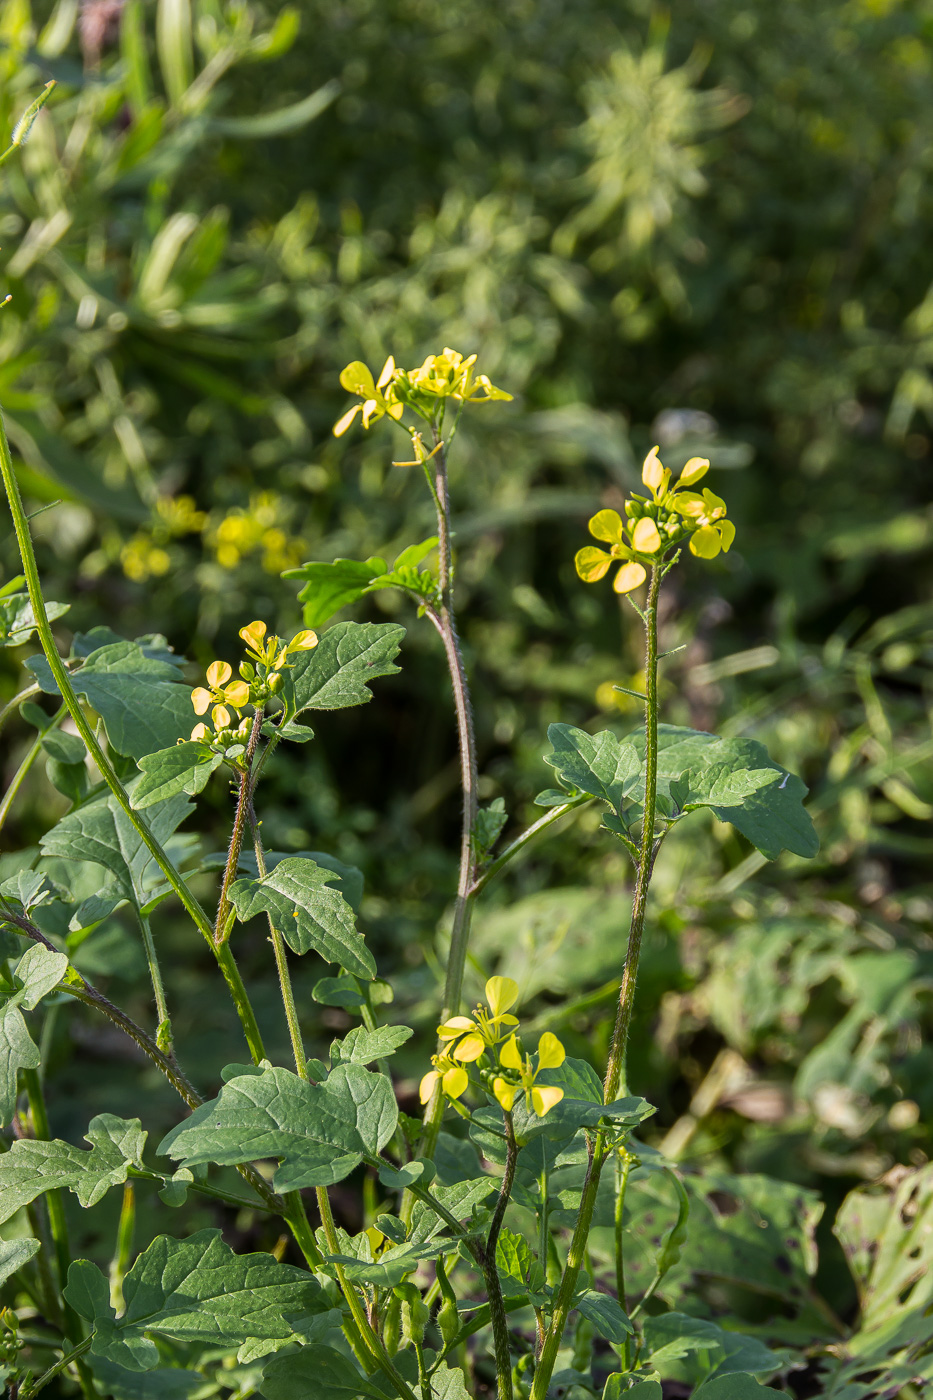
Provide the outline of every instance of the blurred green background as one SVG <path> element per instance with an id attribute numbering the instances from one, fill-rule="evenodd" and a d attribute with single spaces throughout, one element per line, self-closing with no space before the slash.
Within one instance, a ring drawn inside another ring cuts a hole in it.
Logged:
<path id="1" fill-rule="evenodd" d="M 807 781 L 823 847 L 817 860 L 763 865 L 732 830 L 696 816 L 660 861 L 637 1008 L 631 1084 L 659 1107 L 649 1135 L 685 1159 L 770 1174 L 820 1189 L 831 1209 L 854 1184 L 932 1156 L 933 1058 L 924 1043 L 933 985 L 931 567 L 933 8 L 928 0 L 682 1 L 671 13 L 639 0 L 304 0 L 295 9 L 229 0 L 4 1 L 0 8 L 0 121 L 5 133 L 49 77 L 60 85 L 0 188 L 2 283 L 13 295 L 0 320 L 0 395 L 35 529 L 48 596 L 72 604 L 59 635 L 105 623 L 127 637 L 161 631 L 199 674 L 213 657 L 238 657 L 237 628 L 256 617 L 285 635 L 301 623 L 294 588 L 279 573 L 305 560 L 389 554 L 432 531 L 431 507 L 420 476 L 392 465 L 407 440 L 386 422 L 335 441 L 329 429 L 348 403 L 337 376 L 348 360 L 416 362 L 447 344 L 470 354 L 516 401 L 467 413 L 452 463 L 461 628 L 474 684 L 483 799 L 505 798 L 511 834 L 536 816 L 548 722 L 630 728 L 638 718 L 611 684 L 638 685 L 638 621 L 608 589 L 583 586 L 571 563 L 593 509 L 619 505 L 654 442 L 671 468 L 701 452 L 739 530 L 733 553 L 708 565 L 688 557 L 666 586 L 664 621 L 666 719 L 758 738 Z M 433 630 L 385 592 L 351 616 L 406 623 L 401 675 L 378 683 L 370 706 L 319 719 L 316 743 L 272 765 L 260 807 L 270 847 L 325 850 L 364 870 L 363 927 L 396 994 L 395 1015 L 424 1031 L 397 1059 L 408 1109 L 432 1039 L 459 833 L 456 738 L 443 655 Z M 489 891 L 478 913 L 471 992 L 494 970 L 519 976 L 531 1015 L 601 1067 L 626 921 L 626 862 L 586 810 Z M 105 1030 L 68 1012 L 51 1033 L 53 1128 L 76 1142 L 93 1112 L 137 1113 L 145 1089 L 153 1131 L 178 1117 L 174 1102 Z M 169 970 L 178 1051 L 206 1089 L 243 1049 L 199 940 L 170 904 L 153 921 Z M 143 957 L 119 917 L 83 945 L 83 967 L 150 1025 Z M 68 803 L 35 768 L 0 837 L 0 870 L 11 872 Z M 237 944 L 271 1045 L 288 1059 L 268 948 L 259 929 Z M 318 1053 L 349 1020 L 309 995 L 322 967 L 295 968 L 308 1051 Z M 202 801 L 205 851 L 225 845 L 230 798 L 218 779 Z M 15 694 L 33 646 L 0 653 L 0 700 Z M 844 1313 L 853 1292 L 825 1229 L 822 1267 Z M 5 731 L 1 763 L 9 780 L 33 736 L 18 720 Z M 0 584 L 18 572 L 9 528 L 0 538 Z M 364 1208 L 348 1186 L 340 1208 L 357 1228 Z"/>

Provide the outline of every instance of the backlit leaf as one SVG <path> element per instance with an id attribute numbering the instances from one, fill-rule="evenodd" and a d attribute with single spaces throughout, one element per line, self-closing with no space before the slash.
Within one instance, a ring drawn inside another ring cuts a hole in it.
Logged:
<path id="1" fill-rule="evenodd" d="M 356 925 L 352 909 L 334 885 L 335 872 L 321 869 L 314 861 L 300 857 L 289 857 L 281 861 L 260 880 L 241 879 L 231 887 L 230 896 L 240 920 L 244 922 L 258 913 L 267 913 L 292 949 L 301 955 L 314 948 L 325 960 L 346 968 L 348 972 L 370 980 L 375 976 L 376 965 Z"/>

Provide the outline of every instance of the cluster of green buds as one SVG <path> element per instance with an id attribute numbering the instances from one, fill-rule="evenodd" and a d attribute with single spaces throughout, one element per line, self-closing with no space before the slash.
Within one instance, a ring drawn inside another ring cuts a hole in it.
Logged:
<path id="1" fill-rule="evenodd" d="M 268 700 L 281 690 L 290 655 L 312 649 L 318 645 L 318 635 L 312 630 L 301 631 L 288 643 L 269 633 L 263 621 L 255 621 L 240 629 L 239 635 L 246 643 L 247 658 L 239 664 L 239 677 L 234 679 L 230 663 L 215 660 L 206 670 L 207 685 L 192 690 L 192 704 L 196 715 L 203 716 L 210 712 L 213 733 L 203 721 L 195 725 L 190 736 L 192 740 L 216 740 L 225 744 L 245 740 L 249 735 L 252 720 L 240 716 L 246 708 L 262 709 Z"/>
<path id="2" fill-rule="evenodd" d="M 461 353 L 446 347 L 442 354 L 428 356 L 420 367 L 408 370 L 398 368 L 393 357 L 389 356 L 377 380 L 365 363 L 357 361 L 347 365 L 340 375 L 341 386 L 362 400 L 343 415 L 333 427 L 334 436 L 342 436 L 360 413 L 364 429 L 385 415 L 400 421 L 406 405 L 428 422 L 434 420 L 438 407 L 450 399 L 460 406 L 468 402 L 511 401 L 512 395 L 494 386 L 486 374 L 475 374 L 476 354 L 465 358 Z"/>
<path id="3" fill-rule="evenodd" d="M 601 580 L 615 560 L 622 563 L 612 585 L 619 594 L 629 593 L 645 581 L 647 569 L 661 562 L 669 550 L 686 541 L 692 554 L 708 560 L 730 549 L 735 536 L 735 525 L 726 518 L 726 503 L 707 488 L 700 493 L 687 489 L 697 484 L 710 467 L 709 459 L 693 457 L 683 467 L 676 489 L 671 488 L 671 472 L 661 464 L 656 445 L 644 460 L 641 479 L 652 495 L 633 495 L 625 505 L 625 522 L 614 509 L 601 510 L 589 520 L 590 534 L 610 545 L 609 552 L 589 545 L 575 555 L 576 572 L 586 583 Z"/>
<path id="4" fill-rule="evenodd" d="M 528 1111 L 543 1116 L 565 1096 L 561 1088 L 536 1082 L 542 1070 L 559 1067 L 565 1059 L 565 1048 L 553 1033 L 545 1032 L 540 1039 L 536 1056 L 524 1054 L 515 1030 L 520 1021 L 509 1012 L 518 1000 L 519 988 L 511 978 L 493 977 L 487 981 L 485 991 L 488 1008 L 479 1003 L 471 1016 L 455 1016 L 437 1028 L 440 1041 L 450 1042 L 449 1050 L 432 1058 L 433 1067 L 420 1082 L 420 1100 L 427 1104 L 439 1083 L 444 1094 L 453 1099 L 460 1098 L 471 1082 L 466 1065 L 473 1066 L 483 1087 L 490 1091 L 505 1112 L 511 1111 L 517 1096 L 523 1092 Z"/>

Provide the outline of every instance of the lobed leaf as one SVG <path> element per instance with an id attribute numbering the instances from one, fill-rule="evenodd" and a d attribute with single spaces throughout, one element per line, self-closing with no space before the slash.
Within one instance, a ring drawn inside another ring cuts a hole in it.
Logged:
<path id="1" fill-rule="evenodd" d="M 332 710 L 366 703 L 372 698 L 368 685 L 373 679 L 398 673 L 399 669 L 393 662 L 405 632 L 404 628 L 395 624 L 360 624 L 345 622 L 336 624 L 321 635 L 316 648 L 298 654 L 286 675 L 285 695 L 288 717 L 292 719 L 307 709 Z"/>
<path id="2" fill-rule="evenodd" d="M 312 860 L 302 857 L 289 857 L 280 861 L 263 878 L 238 880 L 230 888 L 230 898 L 242 923 L 260 912 L 268 913 L 292 950 L 301 955 L 314 948 L 326 961 L 338 964 L 352 974 L 371 980 L 376 976 L 375 962 L 356 926 L 353 910 L 338 890 L 332 887 L 337 877 L 335 872 L 323 869 Z"/>
<path id="3" fill-rule="evenodd" d="M 13 1274 L 27 1263 L 40 1249 L 40 1241 L 34 1238 L 25 1238 L 8 1241 L 0 1241 L 0 1285 L 4 1284 Z"/>
<path id="4" fill-rule="evenodd" d="M 615 812 L 619 812 L 624 801 L 637 787 L 641 769 L 641 762 L 632 740 L 621 740 L 607 729 L 593 736 L 568 724 L 553 724 L 547 729 L 553 752 L 545 757 L 545 762 L 556 770 L 561 784 L 569 791 L 585 792 L 606 802 Z"/>
<path id="5" fill-rule="evenodd" d="M 0 1223 L 12 1217 L 18 1210 L 51 1189 L 68 1189 L 76 1195 L 82 1207 L 94 1206 L 111 1187 L 125 1182 L 131 1165 L 141 1166 L 141 1154 L 147 1136 L 138 1119 L 125 1120 L 110 1114 L 101 1114 L 92 1119 L 85 1137 L 92 1149 L 87 1151 L 60 1140 L 18 1139 L 0 1158 Z"/>
<path id="6" fill-rule="evenodd" d="M 215 753 L 208 744 L 186 741 L 141 757 L 138 764 L 143 774 L 133 788 L 132 805 L 137 811 L 179 795 L 195 796 L 204 789 L 211 775 L 223 763 L 223 754 Z"/>

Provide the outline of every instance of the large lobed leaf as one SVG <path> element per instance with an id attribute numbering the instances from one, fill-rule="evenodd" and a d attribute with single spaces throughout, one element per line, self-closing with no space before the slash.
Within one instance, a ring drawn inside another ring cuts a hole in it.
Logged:
<path id="1" fill-rule="evenodd" d="M 81 667 L 72 673 L 72 682 L 75 689 L 102 718 L 110 743 L 120 753 L 137 759 L 173 745 L 179 738 L 188 737 L 194 721 L 189 688 L 181 683 L 178 666 L 154 656 L 148 656 L 137 642 L 122 641 L 103 646 L 90 653 Z M 58 694 L 58 688 L 44 655 L 27 658 L 26 663 L 45 693 Z"/>
<path id="2" fill-rule="evenodd" d="M 165 1137 L 158 1150 L 189 1167 L 206 1163 L 233 1165 L 265 1157 L 280 1159 L 274 1180 L 275 1190 L 284 1192 L 308 1186 L 327 1186 L 344 1179 L 365 1156 L 378 1153 L 396 1130 L 398 1111 L 391 1080 L 355 1064 L 342 1064 L 333 1069 L 323 1082 L 313 1086 L 281 1066 L 236 1075 L 227 1082 L 216 1099 L 202 1106 Z"/>
<path id="3" fill-rule="evenodd" d="M 323 869 L 309 858 L 289 857 L 280 861 L 262 879 L 240 879 L 230 888 L 230 897 L 240 920 L 244 922 L 258 913 L 267 913 L 293 950 L 301 955 L 314 948 L 325 960 L 343 966 L 349 972 L 371 981 L 376 976 L 375 962 L 356 926 L 352 908 L 333 885 L 338 877 L 334 871 Z"/>
<path id="4" fill-rule="evenodd" d="M 331 710 L 367 703 L 372 697 L 367 687 L 372 680 L 397 673 L 399 669 L 393 662 L 405 632 L 404 628 L 395 624 L 360 624 L 345 622 L 336 624 L 321 634 L 318 644 L 313 650 L 299 653 L 286 673 L 286 683 L 283 693 L 290 719 L 308 709 Z"/>
<path id="5" fill-rule="evenodd" d="M 95 1325 L 91 1351 L 132 1371 L 150 1370 L 158 1363 L 159 1353 L 148 1332 L 182 1341 L 229 1346 L 259 1339 L 283 1343 L 294 1336 L 292 1322 L 311 1313 L 326 1311 L 330 1306 L 313 1275 L 261 1253 L 238 1255 L 222 1240 L 219 1230 L 205 1229 L 183 1241 L 160 1235 L 135 1261 L 123 1281 L 124 1312 L 118 1319 L 111 1305 L 109 1285 L 101 1271 L 86 1259 L 71 1264 L 64 1297 L 77 1312 Z"/>
<path id="6" fill-rule="evenodd" d="M 16 1107 L 18 1070 L 38 1068 L 41 1060 L 40 1053 L 30 1035 L 21 1010 L 33 1010 L 41 998 L 56 987 L 64 975 L 68 965 L 68 956 L 36 943 L 26 951 L 15 966 L 14 980 L 22 985 L 0 1006 L 0 1126 L 7 1126 L 12 1120 Z M 0 1156 L 0 1177 L 9 1155 Z M 0 1212 L 4 1207 L 5 1201 L 0 1196 Z M 14 1143 L 14 1148 L 22 1144 Z"/>
<path id="7" fill-rule="evenodd" d="M 95 1206 L 111 1187 L 125 1182 L 131 1165 L 141 1166 L 141 1155 L 147 1136 L 138 1119 L 125 1120 L 110 1114 L 101 1114 L 92 1119 L 85 1137 L 92 1149 L 87 1151 L 60 1140 L 21 1139 L 14 1141 L 7 1152 L 0 1155 L 0 1223 L 12 1217 L 18 1210 L 51 1189 L 68 1189 L 74 1193 L 83 1207 Z"/>

